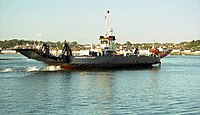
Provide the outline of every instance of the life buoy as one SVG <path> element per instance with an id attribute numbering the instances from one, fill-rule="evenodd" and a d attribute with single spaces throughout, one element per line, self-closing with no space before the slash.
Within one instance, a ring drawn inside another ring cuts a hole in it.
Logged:
<path id="1" fill-rule="evenodd" d="M 158 49 L 154 48 L 155 49 L 151 49 L 150 52 L 154 54 L 158 55 L 159 51 Z"/>

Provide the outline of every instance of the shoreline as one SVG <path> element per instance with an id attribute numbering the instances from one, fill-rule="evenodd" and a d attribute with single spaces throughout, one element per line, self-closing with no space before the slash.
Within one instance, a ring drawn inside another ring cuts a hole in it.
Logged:
<path id="1" fill-rule="evenodd" d="M 2 50 L 0 53 L 1 54 L 16 54 L 18 53 L 14 50 Z"/>
<path id="2" fill-rule="evenodd" d="M 170 55 L 187 55 L 196 56 L 200 56 L 200 51 L 196 52 L 171 52 Z"/>
<path id="3" fill-rule="evenodd" d="M 200 56 L 200 51 L 193 52 L 189 52 L 179 51 L 171 50 L 173 51 L 169 54 L 171 55 L 187 55 L 196 56 Z M 0 54 L 20 54 L 14 50 L 2 50 Z M 61 53 L 61 51 L 59 51 L 57 52 L 53 50 L 54 51 L 51 51 L 52 54 L 57 55 Z M 141 54 L 144 54 L 149 51 L 147 50 L 141 50 Z M 72 51 L 73 54 L 76 54 L 80 51 Z"/>

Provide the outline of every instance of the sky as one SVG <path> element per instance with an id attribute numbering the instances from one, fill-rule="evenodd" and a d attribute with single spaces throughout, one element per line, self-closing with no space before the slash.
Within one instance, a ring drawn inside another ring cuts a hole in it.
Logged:
<path id="1" fill-rule="evenodd" d="M 129 41 L 132 43 L 150 43 L 154 41 L 163 43 L 168 42 L 173 42 L 178 43 L 184 41 L 190 41 L 200 39 L 200 0 L 0 0 L 0 40 L 20 39 L 29 40 L 33 40 L 52 41 L 54 42 L 66 40 L 70 42 L 75 41 L 79 43 L 98 43 L 99 36 L 105 34 L 105 13 L 108 9 L 110 12 L 110 25 L 114 30 L 114 34 L 116 37 L 116 42 L 123 43 Z M 41 38 L 37 34 L 42 34 Z"/>

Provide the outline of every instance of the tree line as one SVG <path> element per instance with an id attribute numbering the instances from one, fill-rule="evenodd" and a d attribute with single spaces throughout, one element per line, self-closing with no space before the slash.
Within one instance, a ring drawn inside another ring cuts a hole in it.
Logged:
<path id="1" fill-rule="evenodd" d="M 193 40 L 189 42 L 171 43 L 132 43 L 129 41 L 124 42 L 126 43 L 115 43 L 115 47 L 118 48 L 123 47 L 123 49 L 133 49 L 137 47 L 137 48 L 147 50 L 151 48 L 152 46 L 156 47 L 160 47 L 160 46 L 165 48 L 172 49 L 188 50 L 192 50 L 197 51 L 195 50 L 200 50 L 200 40 Z M 63 42 L 60 41 L 56 42 L 49 42 L 51 41 L 46 42 L 42 41 L 24 40 L 12 39 L 13 40 L 8 40 L 0 41 L 0 47 L 3 49 L 12 49 L 16 46 L 26 46 L 27 44 L 30 45 L 43 45 L 41 44 L 45 43 L 49 45 L 51 49 L 57 50 L 61 50 L 63 46 Z M 71 42 L 68 42 L 68 43 L 72 50 L 77 51 L 77 50 L 81 50 L 85 49 L 85 48 L 83 44 L 79 44 L 75 41 Z"/>

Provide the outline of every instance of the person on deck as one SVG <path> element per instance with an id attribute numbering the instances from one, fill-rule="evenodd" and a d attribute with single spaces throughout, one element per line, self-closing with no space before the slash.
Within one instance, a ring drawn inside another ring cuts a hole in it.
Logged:
<path id="1" fill-rule="evenodd" d="M 65 39 L 63 46 L 62 53 L 64 56 L 66 52 L 68 56 L 71 56 L 72 55 L 71 50 L 69 47 L 69 46 L 66 41 Z"/>
<path id="2" fill-rule="evenodd" d="M 134 52 L 135 55 L 138 55 L 139 53 L 139 49 L 137 47 Z"/>
<path id="3" fill-rule="evenodd" d="M 42 47 L 42 51 L 47 55 L 51 54 L 50 53 L 49 50 L 49 46 L 45 43 L 43 43 Z"/>

